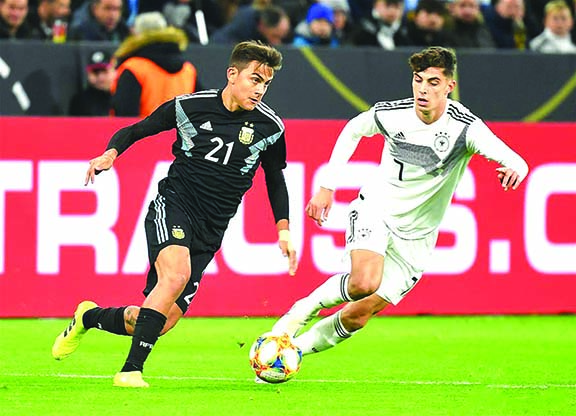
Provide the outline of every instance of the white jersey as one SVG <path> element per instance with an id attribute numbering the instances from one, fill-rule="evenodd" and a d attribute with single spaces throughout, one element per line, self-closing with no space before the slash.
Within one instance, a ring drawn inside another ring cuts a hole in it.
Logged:
<path id="1" fill-rule="evenodd" d="M 377 173 L 368 178 L 360 192 L 367 202 L 374 203 L 386 224 L 394 234 L 406 239 L 421 238 L 437 230 L 467 165 L 474 154 L 479 154 L 517 172 L 522 181 L 527 174 L 528 168 L 526 162 L 493 133 L 484 122 L 458 102 L 448 99 L 444 113 L 438 120 L 427 125 L 417 117 L 413 98 L 403 100 L 379 102 L 367 111 L 360 114 L 348 122 L 340 134 L 329 162 L 330 174 L 322 186 L 329 189 L 337 189 L 337 174 L 348 161 L 362 138 L 381 133 L 386 140 Z"/>

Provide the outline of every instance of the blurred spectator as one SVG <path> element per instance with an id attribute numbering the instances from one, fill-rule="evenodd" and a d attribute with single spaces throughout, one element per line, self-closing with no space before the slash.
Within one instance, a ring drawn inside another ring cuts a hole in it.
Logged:
<path id="1" fill-rule="evenodd" d="M 563 0 L 553 0 L 545 5 L 544 31 L 530 42 L 530 49 L 537 52 L 548 53 L 576 53 L 576 46 L 572 41 L 570 34 L 574 24 L 574 19 L 568 6 Z"/>
<path id="2" fill-rule="evenodd" d="M 450 46 L 450 35 L 445 31 L 445 26 L 447 10 L 442 2 L 438 0 L 420 0 L 414 12 L 412 19 L 407 19 L 400 29 L 395 33 L 395 40 L 396 46 Z"/>
<path id="3" fill-rule="evenodd" d="M 28 17 L 30 23 L 33 31 L 33 37 L 46 40 L 53 40 L 54 28 L 58 33 L 58 30 L 65 30 L 60 35 L 64 37 L 65 41 L 66 33 L 66 27 L 71 10 L 70 5 L 70 0 L 39 0 L 36 10 L 31 12 Z M 54 25 L 62 25 L 60 29 L 56 29 Z"/>
<path id="4" fill-rule="evenodd" d="M 277 46 L 281 44 L 289 37 L 291 28 L 290 20 L 285 12 L 281 7 L 269 5 L 261 8 L 254 4 L 240 7 L 231 21 L 220 29 L 215 32 L 211 39 L 211 43 L 222 44 L 234 44 L 242 41 L 251 40 L 258 40 L 273 46 Z"/>
<path id="5" fill-rule="evenodd" d="M 334 34 L 340 45 L 352 43 L 351 38 L 353 27 L 354 26 L 350 15 L 350 8 L 347 0 L 320 0 L 319 2 L 328 6 L 333 10 L 334 18 Z"/>
<path id="6" fill-rule="evenodd" d="M 0 39 L 27 39 L 32 37 L 32 30 L 26 20 L 28 12 L 28 0 L 0 0 Z"/>
<path id="7" fill-rule="evenodd" d="M 69 111 L 69 115 L 74 116 L 109 116 L 111 109 L 111 89 L 115 74 L 114 64 L 111 61 L 111 54 L 105 51 L 95 51 L 90 55 L 89 62 L 86 68 L 87 85 L 73 96 L 70 102 Z"/>
<path id="8" fill-rule="evenodd" d="M 130 30 L 126 22 L 122 17 L 123 5 L 123 0 L 87 0 L 87 3 L 76 10 L 69 28 L 68 38 L 71 40 L 84 41 L 110 41 L 118 44 L 130 34 Z"/>
<path id="9" fill-rule="evenodd" d="M 179 28 L 185 31 L 188 36 L 190 42 L 199 43 L 200 39 L 196 18 L 196 11 L 200 9 L 203 13 L 207 33 L 209 37 L 218 29 L 224 26 L 226 22 L 224 11 L 215 0 L 170 0 L 163 6 L 162 11 L 169 25 Z"/>
<path id="10" fill-rule="evenodd" d="M 496 48 L 490 31 L 485 24 L 480 8 L 478 0 L 454 0 L 449 5 L 449 11 L 452 18 L 448 23 L 449 31 L 451 37 L 450 46 L 457 48 Z"/>
<path id="11" fill-rule="evenodd" d="M 140 15 L 147 12 L 158 11 L 162 11 L 164 5 L 170 0 L 135 0 L 138 4 L 138 11 Z M 126 0 L 129 1 L 131 0 Z"/>
<path id="12" fill-rule="evenodd" d="M 394 50 L 396 43 L 394 39 L 396 34 L 401 27 L 404 10 L 404 0 L 374 0 L 371 16 L 362 18 L 359 22 L 352 35 L 352 40 L 355 46 L 378 46 L 386 50 Z M 407 40 L 399 43 L 407 44 Z"/>
<path id="13" fill-rule="evenodd" d="M 550 0 L 525 0 L 525 6 L 528 14 L 532 16 L 534 22 L 537 26 L 539 33 L 544 30 L 544 20 L 545 14 L 544 10 L 545 6 Z M 568 6 L 572 9 L 571 4 L 574 0 L 564 0 Z"/>
<path id="14" fill-rule="evenodd" d="M 323 46 L 336 47 L 340 46 L 339 42 L 335 35 L 334 26 L 334 14 L 332 8 L 323 4 L 317 3 L 310 6 L 305 20 L 296 25 L 293 45 L 298 47 L 307 46 Z"/>
<path id="15" fill-rule="evenodd" d="M 494 0 L 494 4 L 485 8 L 484 13 L 485 22 L 491 33 L 494 41 L 498 48 L 503 48 L 525 50 L 528 45 L 528 41 L 537 34 L 537 28 L 532 17 L 526 14 L 524 0 Z"/>
<path id="16" fill-rule="evenodd" d="M 359 22 L 361 19 L 369 17 L 372 15 L 373 5 L 373 0 L 352 0 L 348 2 L 350 7 L 350 11 L 351 17 L 354 22 Z"/>
<path id="17" fill-rule="evenodd" d="M 269 2 L 280 7 L 285 11 L 289 18 L 290 22 L 299 22 L 305 19 L 308 9 L 311 3 L 316 2 L 316 0 L 274 0 Z M 345 0 L 341 0 L 346 3 L 348 2 Z"/>
<path id="18" fill-rule="evenodd" d="M 113 114 L 117 116 L 135 116 L 146 117 L 161 104 L 177 95 L 193 92 L 200 88 L 197 82 L 197 71 L 193 64 L 187 61 L 183 53 L 187 49 L 188 42 L 186 34 L 180 29 L 168 27 L 165 19 L 160 12 L 149 12 L 138 15 L 135 20 L 134 34 L 130 36 L 122 43 L 114 54 L 118 62 L 116 79 L 112 87 L 113 96 L 112 100 Z"/>

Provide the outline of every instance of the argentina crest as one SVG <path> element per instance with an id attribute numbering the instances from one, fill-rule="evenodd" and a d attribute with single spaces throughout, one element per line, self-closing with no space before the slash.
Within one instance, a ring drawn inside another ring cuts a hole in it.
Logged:
<path id="1" fill-rule="evenodd" d="M 245 122 L 245 125 L 241 127 L 241 129 L 239 133 L 239 140 L 242 144 L 247 145 L 251 144 L 254 138 L 254 131 L 253 127 L 254 125 L 253 123 Z"/>
<path id="2" fill-rule="evenodd" d="M 172 236 L 175 238 L 180 240 L 185 238 L 185 233 L 183 229 L 179 226 L 178 225 L 174 225 L 172 228 Z"/>

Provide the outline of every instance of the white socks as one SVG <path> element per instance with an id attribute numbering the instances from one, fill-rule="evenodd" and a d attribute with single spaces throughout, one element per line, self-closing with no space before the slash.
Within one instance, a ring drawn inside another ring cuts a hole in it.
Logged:
<path id="1" fill-rule="evenodd" d="M 294 339 L 294 344 L 302 350 L 303 355 L 320 352 L 326 350 L 351 337 L 356 331 L 350 332 L 344 328 L 340 318 L 341 312 L 340 311 L 321 320 L 315 324 L 306 332 Z"/>
<path id="2" fill-rule="evenodd" d="M 278 320 L 272 328 L 272 332 L 281 333 L 287 333 L 293 337 L 322 309 L 333 307 L 352 300 L 348 294 L 348 289 L 349 273 L 333 275 L 318 287 L 308 296 L 297 301 L 287 313 Z"/>
<path id="3" fill-rule="evenodd" d="M 312 305 L 316 305 L 318 310 L 333 307 L 345 302 L 349 302 L 352 301 L 348 293 L 348 289 L 349 273 L 335 274 L 329 278 L 309 295 L 305 298 L 305 302 Z"/>

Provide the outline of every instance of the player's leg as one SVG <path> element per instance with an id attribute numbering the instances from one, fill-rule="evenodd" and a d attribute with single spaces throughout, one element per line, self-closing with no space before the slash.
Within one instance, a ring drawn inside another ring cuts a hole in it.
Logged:
<path id="1" fill-rule="evenodd" d="M 87 312 L 84 316 L 84 324 L 87 329 L 92 328 L 100 329 L 111 333 L 123 335 L 133 335 L 140 308 L 141 307 L 132 305 L 119 308 L 96 308 Z M 182 311 L 175 303 L 168 314 L 166 323 L 160 335 L 163 335 L 173 328 L 182 316 Z M 108 328 L 106 321 L 106 312 L 110 312 L 114 317 L 114 323 Z M 97 324 L 91 324 L 89 328 L 86 323 L 88 319 L 94 319 Z M 94 310 L 93 318 L 87 318 L 87 315 L 91 314 Z M 99 311 L 102 318 L 98 319 Z M 123 312 L 121 315 L 119 312 Z"/>
<path id="2" fill-rule="evenodd" d="M 380 302 L 381 298 L 371 296 L 378 286 L 374 287 L 375 284 L 379 285 L 381 281 L 384 267 L 384 255 L 367 250 L 354 250 L 350 253 L 352 265 L 350 288 L 355 288 L 357 297 L 360 293 L 361 299 L 347 304 L 342 310 L 323 319 L 316 323 L 306 332 L 295 338 L 295 344 L 302 349 L 303 354 L 323 351 L 350 337 L 353 332 L 361 328 L 358 323 L 372 315 L 378 307 L 384 308 L 386 304 Z M 353 276 L 358 276 L 356 280 L 352 282 Z"/>
<path id="3" fill-rule="evenodd" d="M 161 335 L 173 328 L 180 319 L 186 312 L 198 290 L 204 271 L 212 259 L 215 254 L 211 251 L 205 251 L 205 245 L 200 241 L 190 240 L 190 260 L 191 270 L 190 277 L 182 290 L 167 314 L 164 326 L 159 335 Z M 115 386 L 128 387 L 145 387 L 148 385 L 142 379 L 142 370 L 135 370 L 133 371 L 122 371 L 116 374 L 114 381 Z M 138 317 L 134 332 L 132 347 L 128 357 L 126 363 L 131 365 L 138 360 L 143 360 L 140 365 L 142 366 L 152 346 L 147 350 L 141 351 L 137 348 L 143 346 L 139 344 L 134 348 L 134 339 L 137 335 L 140 329 L 140 317 Z M 148 300 L 159 285 L 159 271 L 157 274 L 155 268 L 151 268 L 148 284 L 144 292 Z M 146 302 L 139 312 L 139 316 L 145 308 Z M 154 344 L 149 341 L 143 341 L 149 344 Z"/>
<path id="4" fill-rule="evenodd" d="M 295 302 L 288 312 L 278 319 L 272 328 L 272 332 L 279 333 L 286 333 L 292 336 L 296 336 L 299 331 L 306 326 L 309 321 L 323 308 L 329 308 L 351 300 L 347 290 L 350 273 L 342 273 L 334 275 L 329 278 L 306 297 Z"/>
<path id="5" fill-rule="evenodd" d="M 114 378 L 114 385 L 124 387 L 145 387 L 149 385 L 142 380 L 142 372 L 144 363 L 161 333 L 167 324 L 170 313 L 176 301 L 186 286 L 191 277 L 190 244 L 193 235 L 188 217 L 177 204 L 159 194 L 150 204 L 145 221 L 145 228 L 147 240 L 150 268 L 147 278 L 147 284 L 144 292 L 146 298 L 139 310 L 135 321 L 131 345 L 127 358 L 121 370 Z"/>
<path id="6" fill-rule="evenodd" d="M 94 328 L 117 335 L 133 335 L 136 322 L 141 307 L 133 305 L 120 307 L 109 307 L 103 308 L 91 301 L 83 301 L 77 307 L 72 320 L 66 328 L 59 334 L 54 343 L 52 349 L 52 354 L 55 359 L 62 360 L 71 355 L 77 348 L 84 334 L 90 329 Z M 168 318 L 164 328 L 160 334 L 164 334 L 176 324 L 181 315 L 180 309 L 175 304 L 173 309 L 169 313 Z"/>
<path id="7" fill-rule="evenodd" d="M 383 260 L 389 237 L 389 231 L 375 213 L 373 208 L 367 204 L 361 197 L 350 204 L 349 215 L 349 220 L 346 233 L 346 250 L 350 255 L 352 264 L 350 273 L 337 274 L 331 277 L 306 297 L 297 301 L 286 314 L 277 321 L 272 330 L 273 332 L 284 333 L 294 336 L 322 309 L 330 308 L 345 302 L 361 299 L 373 293 L 379 286 L 382 276 Z"/>
<path id="8" fill-rule="evenodd" d="M 364 327 L 371 318 L 390 304 L 397 305 L 418 282 L 423 272 L 423 266 L 432 252 L 437 237 L 433 235 L 419 240 L 404 240 L 391 236 L 386 255 L 386 265 L 383 269 L 383 275 L 379 286 L 375 293 L 358 301 L 348 303 L 341 311 L 323 319 L 311 327 L 309 331 L 297 337 L 294 342 L 302 350 L 303 355 L 326 350 L 349 338 L 355 333 Z"/>
<path id="9" fill-rule="evenodd" d="M 294 339 L 294 344 L 299 347 L 304 355 L 323 351 L 332 347 L 351 337 L 355 333 L 366 325 L 370 318 L 385 308 L 389 303 L 375 293 L 358 301 L 351 302 L 345 305 L 343 309 L 317 322 L 307 331 Z"/>
<path id="10" fill-rule="evenodd" d="M 380 254 L 367 250 L 353 250 L 350 255 L 352 260 L 351 273 L 345 273 L 332 276 L 306 297 L 296 302 L 288 312 L 277 321 L 273 327 L 272 332 L 285 333 L 294 336 L 322 309 L 327 309 L 344 303 L 363 298 L 373 293 L 378 287 L 381 280 L 384 257 Z"/>
<path id="11" fill-rule="evenodd" d="M 147 383 L 142 380 L 142 373 L 144 364 L 166 324 L 169 313 L 188 282 L 191 272 L 190 257 L 188 248 L 176 245 L 166 246 L 161 250 L 154 264 L 158 278 L 157 284 L 148 295 L 139 311 L 135 326 L 130 350 L 121 371 L 114 377 L 114 385 L 122 387 L 148 387 Z"/>

